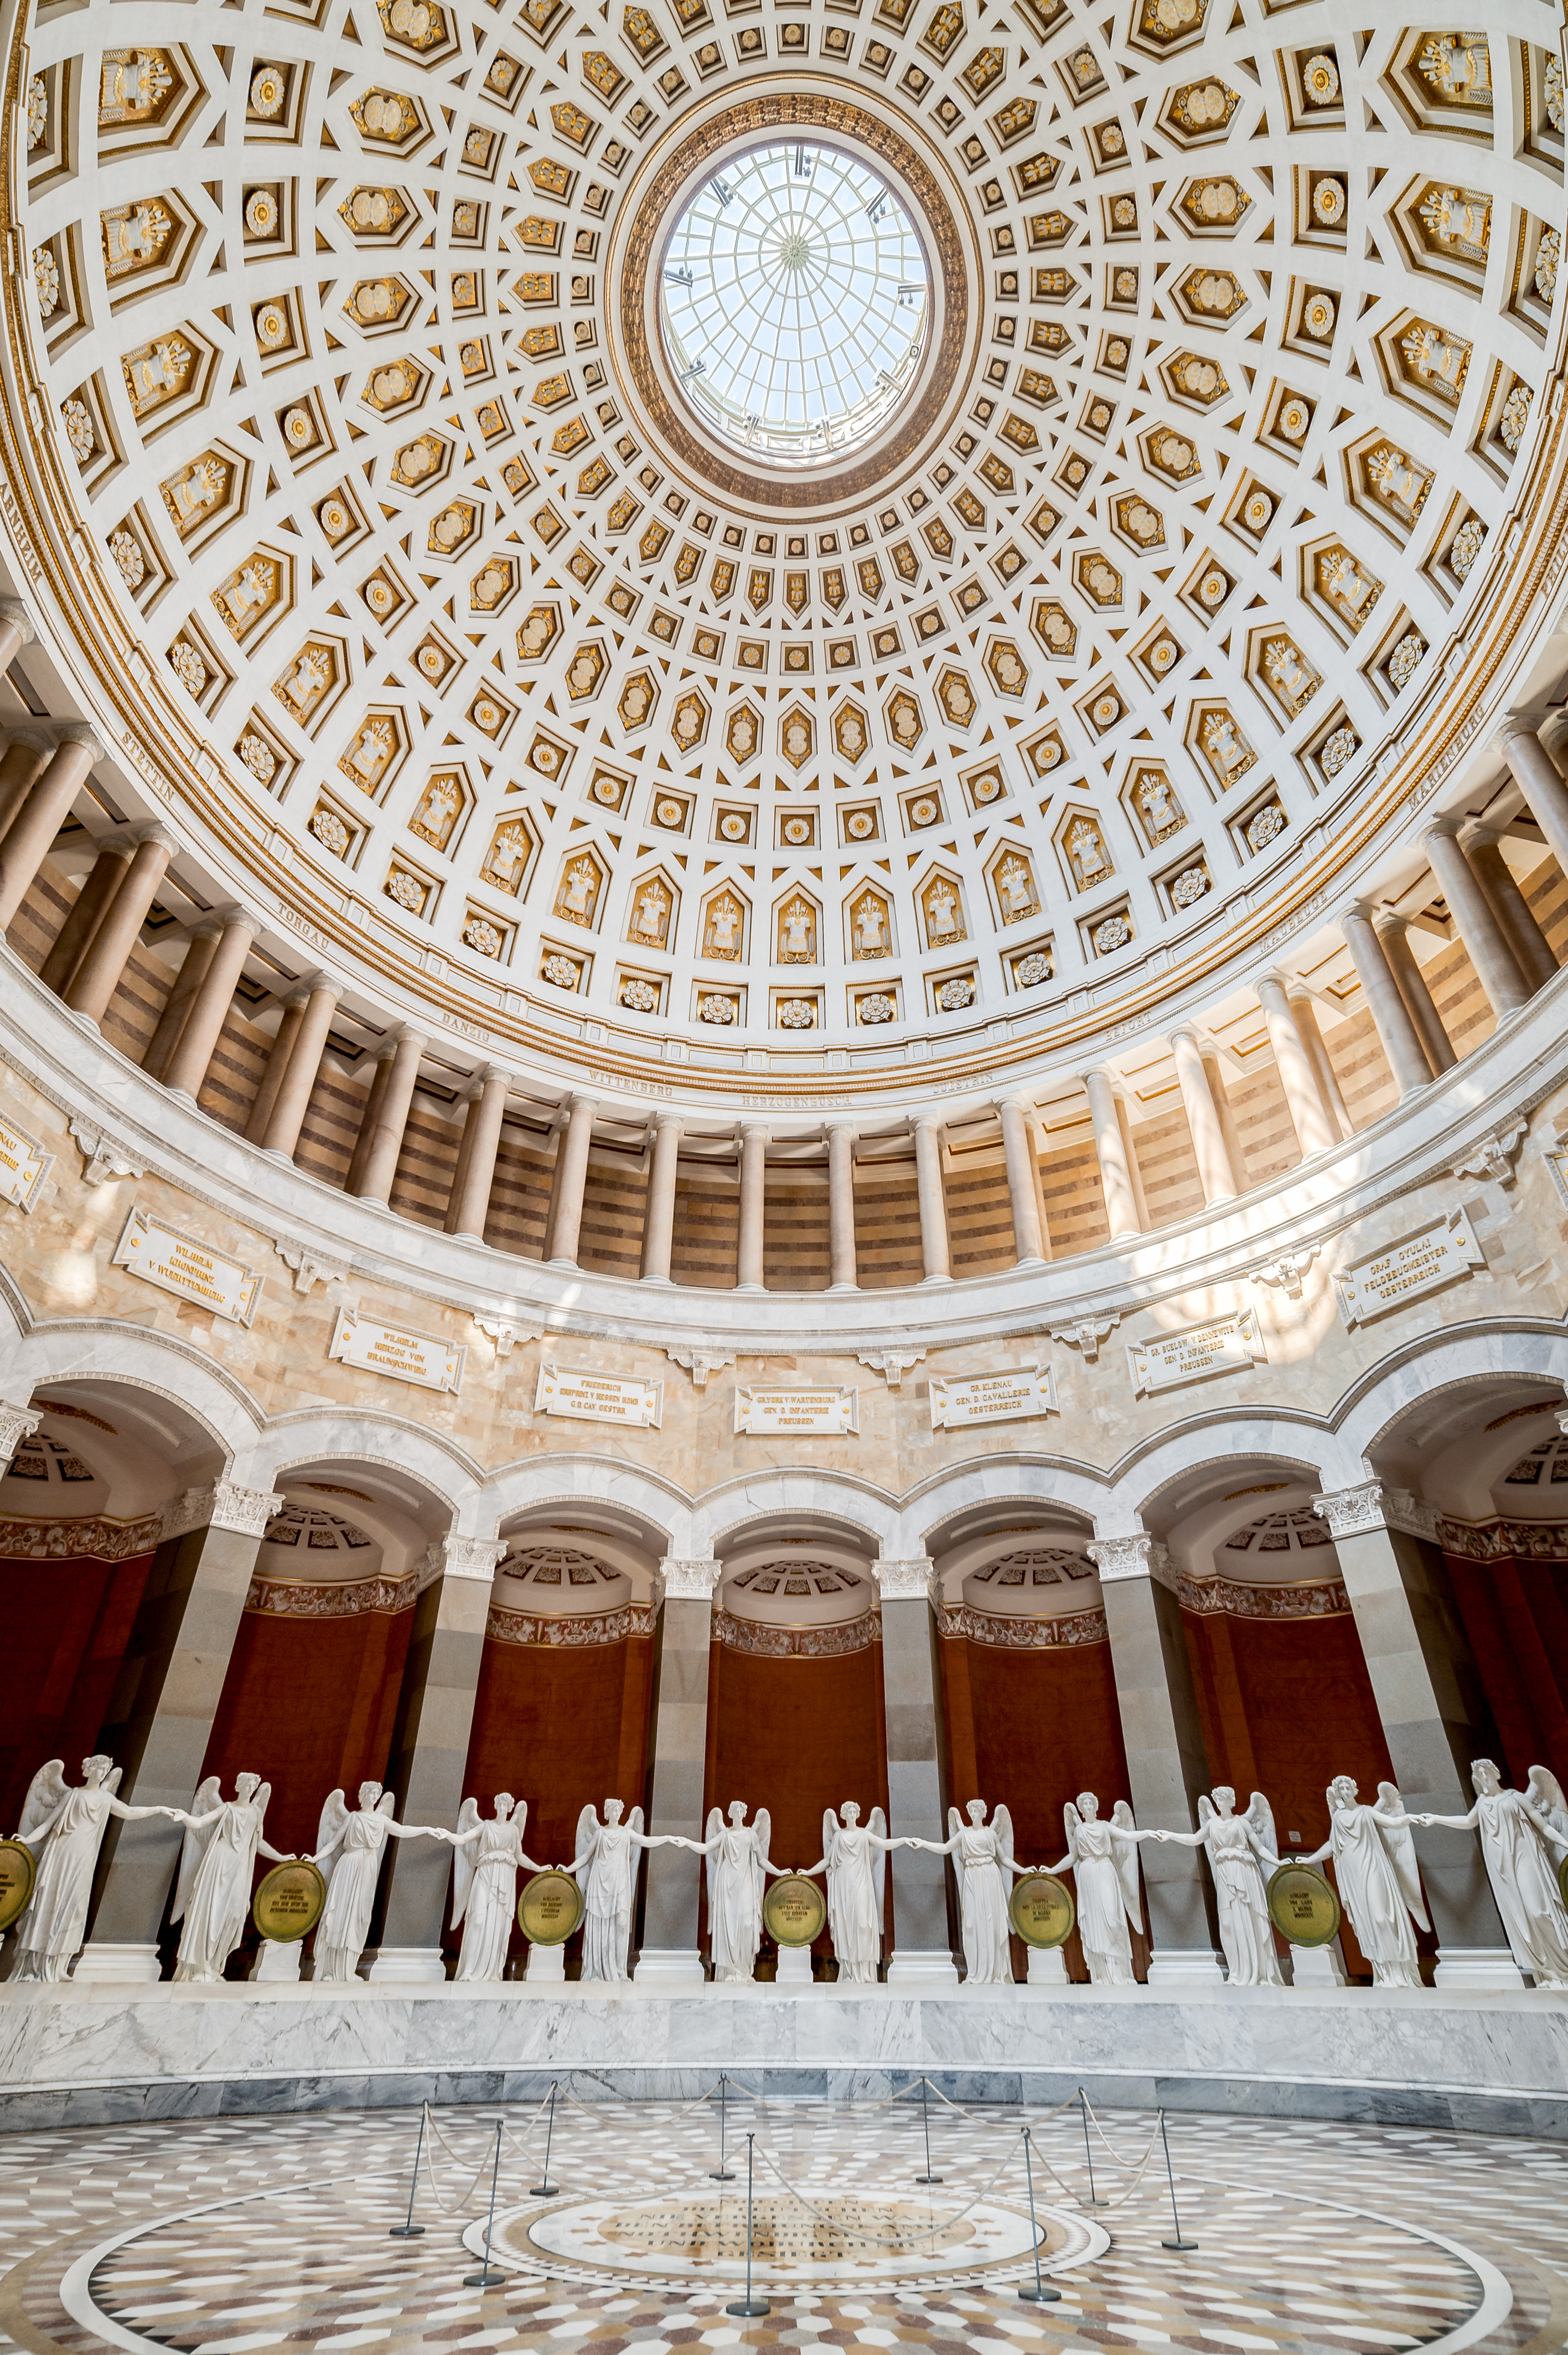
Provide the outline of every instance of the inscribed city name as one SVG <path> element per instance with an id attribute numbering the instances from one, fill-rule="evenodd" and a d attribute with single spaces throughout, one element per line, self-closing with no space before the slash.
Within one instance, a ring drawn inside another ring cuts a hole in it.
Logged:
<path id="1" fill-rule="evenodd" d="M 7 1123 L 0 1122 L 0 1197 L 30 1212 L 41 1185 L 55 1159 L 29 1134 Z"/>
<path id="2" fill-rule="evenodd" d="M 562 1369 L 545 1361 L 540 1366 L 534 1412 L 657 1429 L 661 1427 L 663 1383 L 623 1380 Z"/>
<path id="3" fill-rule="evenodd" d="M 1129 1372 L 1135 1392 L 1151 1394 L 1225 1373 L 1245 1369 L 1251 1363 L 1266 1361 L 1266 1353 L 1255 1311 L 1249 1309 L 1212 1319 L 1201 1325 L 1148 1342 L 1128 1345 Z"/>
<path id="4" fill-rule="evenodd" d="M 932 1430 L 1044 1416 L 1058 1410 L 1054 1381 L 1050 1367 L 1012 1369 L 995 1376 L 948 1379 L 932 1377 L 929 1386 Z"/>
<path id="5" fill-rule="evenodd" d="M 782 1388 L 736 1385 L 735 1433 L 757 1435 L 842 1435 L 858 1433 L 858 1390 L 854 1388 L 806 1387 Z"/>
<path id="6" fill-rule="evenodd" d="M 1485 1260 L 1464 1210 L 1455 1209 L 1334 1275 L 1333 1281 L 1342 1320 L 1347 1327 L 1372 1320 L 1485 1264 Z"/>
<path id="7" fill-rule="evenodd" d="M 207 1308 L 216 1316 L 248 1326 L 253 1316 L 263 1282 L 262 1276 L 203 1244 L 158 1223 L 139 1209 L 132 1209 L 113 1256 L 113 1263 L 159 1288 Z"/>
<path id="8" fill-rule="evenodd" d="M 461 1384 L 467 1351 L 464 1346 L 450 1344 L 443 1337 L 414 1333 L 360 1316 L 355 1309 L 340 1308 L 328 1356 L 360 1369 L 376 1372 L 433 1391 L 457 1392 Z"/>

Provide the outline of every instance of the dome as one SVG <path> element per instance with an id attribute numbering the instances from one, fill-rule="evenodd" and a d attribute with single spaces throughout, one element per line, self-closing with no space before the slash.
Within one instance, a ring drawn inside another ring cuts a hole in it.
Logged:
<path id="1" fill-rule="evenodd" d="M 1202 0 L 1145 9 L 1108 30 L 1042 0 L 1004 27 L 890 4 L 869 23 L 720 25 L 706 6 L 624 9 L 590 29 L 539 0 L 509 29 L 429 0 L 371 12 L 350 48 L 308 7 L 182 27 L 87 59 L 69 14 L 35 28 L 16 170 L 27 266 L 6 284 L 17 371 L 9 416 L 12 546 L 39 596 L 51 692 L 100 728 L 115 809 L 174 827 L 179 919 L 236 902 L 255 914 L 260 982 L 330 971 L 350 1025 L 415 1022 L 536 1072 L 717 1107 L 743 1092 L 783 1111 L 1023 1078 L 1194 991 L 1212 1004 L 1397 841 L 1438 772 L 1522 681 L 1542 623 L 1512 593 L 1557 444 L 1542 396 L 1554 348 L 1563 104 L 1556 57 L 1527 42 L 1385 24 L 1354 42 L 1218 22 Z"/>

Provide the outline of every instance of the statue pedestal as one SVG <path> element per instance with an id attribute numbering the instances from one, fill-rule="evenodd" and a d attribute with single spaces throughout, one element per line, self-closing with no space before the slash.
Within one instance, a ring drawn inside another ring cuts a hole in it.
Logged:
<path id="1" fill-rule="evenodd" d="M 1434 1970 L 1434 1987 L 1499 1990 L 1521 1988 L 1526 1983 L 1508 1947 L 1468 1948 L 1441 1945 Z"/>
<path id="2" fill-rule="evenodd" d="M 440 1948 L 399 1947 L 384 1946 L 367 1951 L 361 1963 L 362 1975 L 372 1984 L 442 1984 L 448 1977 Z"/>
<path id="3" fill-rule="evenodd" d="M 1062 1950 L 1058 1947 L 1033 1947 L 1029 1951 L 1026 1981 L 1027 1985 L 1065 1987 L 1070 1984 Z"/>
<path id="4" fill-rule="evenodd" d="M 631 1977 L 637 1985 L 664 1993 L 701 1992 L 707 1983 L 701 1957 L 696 1949 L 643 1949 Z"/>
<path id="5" fill-rule="evenodd" d="M 78 1957 L 72 1977 L 77 1984 L 125 1982 L 156 1984 L 162 1976 L 156 1945 L 90 1942 Z"/>
<path id="6" fill-rule="evenodd" d="M 959 1975 L 951 1953 L 946 1950 L 895 1950 L 886 1965 L 885 1985 L 899 1991 L 937 1993 L 959 1987 Z"/>
<path id="7" fill-rule="evenodd" d="M 811 1950 L 809 1946 L 795 1945 L 779 1947 L 775 1984 L 778 1987 L 796 1992 L 810 1989 L 814 1984 Z"/>
<path id="8" fill-rule="evenodd" d="M 1290 1951 L 1293 1987 L 1343 1987 L 1348 1983 L 1340 1940 L 1337 1936 L 1325 1945 L 1313 1947 L 1296 1945 Z"/>
<path id="9" fill-rule="evenodd" d="M 256 1961 L 249 1976 L 254 1982 L 272 1984 L 298 1983 L 300 1979 L 302 1945 L 302 1940 L 281 1941 L 268 1939 L 262 1941 Z"/>
<path id="10" fill-rule="evenodd" d="M 565 1944 L 530 1944 L 524 1978 L 531 1987 L 547 1984 L 565 1984 Z"/>
<path id="11" fill-rule="evenodd" d="M 1225 1979 L 1223 1958 L 1211 1948 L 1187 1950 L 1169 1948 L 1153 1952 L 1149 1965 L 1148 1984 L 1151 1988 L 1170 1988 L 1222 1985 Z"/>

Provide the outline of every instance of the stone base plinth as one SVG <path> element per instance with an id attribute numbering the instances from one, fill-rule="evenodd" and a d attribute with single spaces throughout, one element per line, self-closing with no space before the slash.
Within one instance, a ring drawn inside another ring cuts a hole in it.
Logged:
<path id="1" fill-rule="evenodd" d="M 238 2113 L 532 2098 L 567 2077 L 577 2095 L 691 2100 L 725 2071 L 777 2096 L 882 2097 L 926 2073 L 954 2100 L 1051 2105 L 1085 2086 L 1095 2103 L 1366 2120 L 1568 2138 L 1568 1996 L 1539 1991 L 1185 1988 L 1169 1991 L 1033 1985 L 933 1993 L 872 1987 L 706 1987 L 701 1993 L 510 1982 L 493 1987 L 409 1983 L 322 1987 L 260 1981 L 197 1987 L 83 1983 L 0 1986 L 0 2128 Z"/>

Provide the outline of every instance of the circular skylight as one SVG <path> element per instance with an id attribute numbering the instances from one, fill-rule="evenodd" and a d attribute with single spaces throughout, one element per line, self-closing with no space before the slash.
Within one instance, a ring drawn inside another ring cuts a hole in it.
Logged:
<path id="1" fill-rule="evenodd" d="M 725 166 L 697 190 L 676 223 L 664 256 L 661 309 L 666 351 L 686 397 L 710 431 L 763 458 L 784 464 L 825 461 L 876 432 L 917 375 L 929 309 L 929 269 L 908 213 L 880 171 L 831 149 L 791 141 L 761 146 Z"/>

